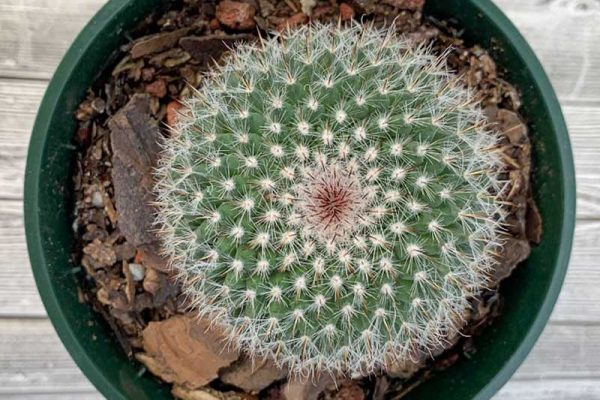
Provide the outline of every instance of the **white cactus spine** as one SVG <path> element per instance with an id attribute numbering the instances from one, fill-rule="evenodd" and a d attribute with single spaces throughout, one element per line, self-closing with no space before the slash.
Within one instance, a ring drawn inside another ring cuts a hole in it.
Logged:
<path id="1" fill-rule="evenodd" d="M 493 150 L 499 138 L 488 130 L 472 96 L 445 67 L 445 55 L 435 57 L 427 48 L 415 47 L 387 30 L 357 24 L 347 28 L 324 25 L 305 26 L 257 44 L 240 44 L 223 64 L 208 75 L 202 87 L 185 104 L 188 114 L 180 119 L 165 147 L 158 172 L 158 220 L 164 247 L 197 313 L 228 329 L 231 343 L 253 356 L 269 356 L 295 373 L 310 374 L 319 370 L 364 374 L 386 369 L 393 362 L 406 360 L 444 345 L 446 339 L 461 329 L 469 298 L 485 288 L 501 244 L 502 207 L 497 197 L 504 185 L 499 178 L 501 164 Z"/>

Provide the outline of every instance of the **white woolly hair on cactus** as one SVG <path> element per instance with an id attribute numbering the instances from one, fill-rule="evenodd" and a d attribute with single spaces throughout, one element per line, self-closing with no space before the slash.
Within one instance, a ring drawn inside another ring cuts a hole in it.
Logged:
<path id="1" fill-rule="evenodd" d="M 253 44 L 240 44 L 207 76 L 199 90 L 185 102 L 185 112 L 164 144 L 164 152 L 157 171 L 158 221 L 165 250 L 197 314 L 227 329 L 230 344 L 254 357 L 270 357 L 297 375 L 319 372 L 369 374 L 443 347 L 464 325 L 470 298 L 486 288 L 502 244 L 503 208 L 498 196 L 506 184 L 500 179 L 501 163 L 496 154 L 498 136 L 488 128 L 473 96 L 446 67 L 446 55 L 436 56 L 431 50 L 396 36 L 393 30 L 355 24 L 349 27 L 322 25 L 305 26 Z"/>

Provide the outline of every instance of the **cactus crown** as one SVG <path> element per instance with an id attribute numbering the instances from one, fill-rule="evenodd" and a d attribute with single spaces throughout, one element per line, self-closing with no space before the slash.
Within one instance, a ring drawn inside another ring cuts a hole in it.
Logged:
<path id="1" fill-rule="evenodd" d="M 231 342 L 255 356 L 271 356 L 297 373 L 325 370 L 348 373 L 370 373 L 440 347 L 462 327 L 469 298 L 485 287 L 500 242 L 501 208 L 496 194 L 503 190 L 498 176 L 499 162 L 492 152 L 498 138 L 487 129 L 471 95 L 445 67 L 445 59 L 395 36 L 392 31 L 357 25 L 345 28 L 325 25 L 306 26 L 256 44 L 241 44 L 210 74 L 195 95 L 186 101 L 187 111 L 164 144 L 165 151 L 158 172 L 158 217 L 165 249 L 183 281 L 184 290 L 199 313 L 230 329 Z"/>

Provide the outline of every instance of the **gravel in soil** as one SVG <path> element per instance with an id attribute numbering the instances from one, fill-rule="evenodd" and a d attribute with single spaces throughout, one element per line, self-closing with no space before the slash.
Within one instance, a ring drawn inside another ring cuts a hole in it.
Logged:
<path id="1" fill-rule="evenodd" d="M 467 328 L 451 349 L 439 349 L 434 358 L 398 366 L 387 375 L 353 380 L 324 376 L 311 382 L 286 381 L 286 373 L 265 360 L 253 363 L 216 345 L 220 334 L 187 315 L 188 306 L 160 253 L 159 242 L 152 231 L 153 169 L 156 164 L 160 138 L 169 134 L 166 124 L 173 124 L 181 110 L 180 100 L 190 95 L 190 91 L 201 84 L 203 73 L 235 42 L 256 40 L 256 30 L 276 31 L 313 21 L 333 22 L 364 18 L 381 25 L 395 21 L 397 31 L 417 42 L 428 41 L 440 52 L 452 47 L 448 65 L 463 77 L 465 84 L 476 91 L 492 126 L 504 134 L 500 149 L 506 164 L 506 176 L 512 183 L 503 195 L 508 205 L 510 234 L 501 257 L 504 261 L 494 277 L 497 283 L 509 275 L 515 266 L 529 255 L 530 243 L 539 243 L 541 236 L 541 219 L 530 194 L 530 169 L 531 151 L 527 126 L 519 115 L 520 100 L 517 90 L 503 79 L 490 55 L 481 47 L 464 44 L 455 26 L 428 19 L 421 14 L 424 0 L 373 0 L 325 1 L 268 0 L 218 1 L 187 0 L 177 2 L 173 9 L 154 19 L 149 18 L 139 30 L 146 33 L 120 49 L 120 60 L 109 74 L 94 84 L 75 115 L 80 125 L 73 138 L 79 149 L 74 184 L 76 203 L 74 227 L 78 240 L 73 256 L 75 262 L 83 266 L 80 297 L 103 316 L 126 354 L 137 359 L 162 380 L 173 384 L 173 396 L 184 399 L 316 399 L 322 397 L 329 399 L 399 398 L 437 371 L 449 367 L 461 357 L 467 357 L 475 351 L 471 337 L 493 321 L 501 311 L 502 300 L 497 290 L 492 289 L 473 300 Z"/>

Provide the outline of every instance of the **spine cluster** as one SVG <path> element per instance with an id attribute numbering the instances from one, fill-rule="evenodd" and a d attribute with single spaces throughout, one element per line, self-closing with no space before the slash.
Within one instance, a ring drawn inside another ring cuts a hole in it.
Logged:
<path id="1" fill-rule="evenodd" d="M 231 343 L 253 356 L 269 356 L 296 373 L 323 371 L 367 374 L 443 346 L 447 338 L 461 329 L 469 298 L 485 287 L 501 244 L 502 207 L 496 195 L 504 189 L 495 150 L 498 138 L 488 129 L 471 95 L 445 67 L 445 58 L 395 36 L 392 31 L 366 26 L 339 27 L 318 25 L 306 26 L 256 44 L 240 44 L 220 67 L 215 67 L 196 94 L 186 102 L 188 112 L 173 129 L 173 136 L 166 140 L 158 173 L 159 223 L 165 249 L 198 313 L 227 328 Z"/>

